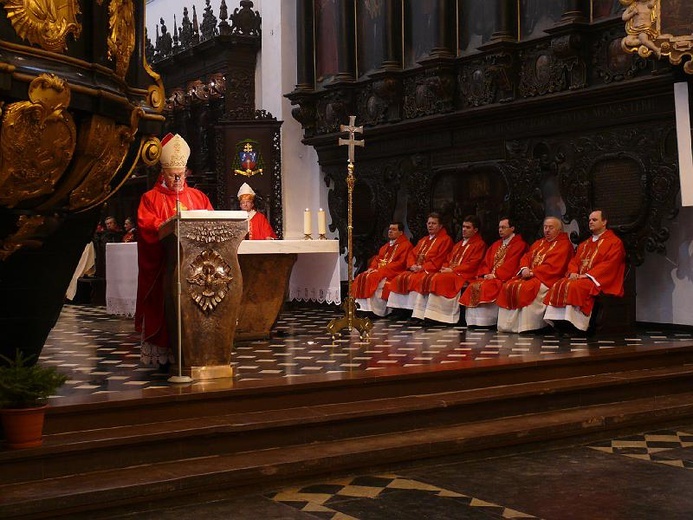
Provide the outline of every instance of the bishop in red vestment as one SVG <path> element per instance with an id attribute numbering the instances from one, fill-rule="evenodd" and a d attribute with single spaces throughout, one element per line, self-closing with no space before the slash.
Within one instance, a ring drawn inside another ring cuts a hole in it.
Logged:
<path id="1" fill-rule="evenodd" d="M 352 293 L 360 310 L 372 312 L 379 316 L 387 315 L 386 301 L 382 299 L 382 290 L 386 281 L 406 270 L 407 257 L 413 246 L 409 240 L 404 234 L 404 225 L 400 222 L 392 222 L 388 229 L 388 235 L 389 241 L 381 247 L 377 255 L 373 257 L 367 270 L 360 274 L 353 280 Z"/>
<path id="2" fill-rule="evenodd" d="M 527 245 L 520 235 L 516 235 L 514 225 L 509 218 L 502 218 L 499 223 L 499 238 L 487 251 L 485 257 L 477 273 L 477 279 L 471 282 L 460 298 L 460 304 L 466 307 L 465 317 L 468 325 L 488 327 L 497 324 L 498 308 L 495 303 L 503 283 L 509 279 L 518 271 L 519 261 L 527 249 Z"/>
<path id="3" fill-rule="evenodd" d="M 569 264 L 567 274 L 553 285 L 544 299 L 547 308 L 544 319 L 552 321 L 561 320 L 569 321 L 577 328 L 584 331 L 588 329 L 595 296 L 601 293 L 620 297 L 623 296 L 623 282 L 625 270 L 625 249 L 622 242 L 611 230 L 607 229 L 607 218 L 602 210 L 596 210 L 589 214 L 589 226 L 592 236 L 579 245 L 576 254 Z"/>
<path id="4" fill-rule="evenodd" d="M 248 212 L 249 218 L 249 228 L 248 239 L 253 240 L 273 240 L 278 238 L 265 216 L 261 213 L 257 212 L 254 205 L 254 201 L 256 194 L 248 184 L 244 183 L 240 188 L 237 195 L 241 209 Z"/>
<path id="5" fill-rule="evenodd" d="M 557 280 L 564 276 L 574 252 L 573 246 L 563 228 L 561 220 L 555 217 L 547 217 L 543 224 L 544 237 L 534 242 L 530 249 L 520 260 L 520 268 L 516 276 L 504 283 L 496 302 L 499 307 L 498 330 L 505 332 L 521 332 L 540 329 L 546 325 L 542 318 L 546 307 L 543 302 L 545 295 Z"/>
<path id="6" fill-rule="evenodd" d="M 427 230 L 429 234 L 421 239 L 409 253 L 407 259 L 407 270 L 386 283 L 383 293 L 383 298 L 387 299 L 388 307 L 411 309 L 415 295 L 410 294 L 425 276 L 429 273 L 436 272 L 442 267 L 453 244 L 451 239 L 442 225 L 440 215 L 432 212 L 427 218 Z"/>
<path id="7" fill-rule="evenodd" d="M 167 365 L 174 362 L 174 355 L 170 347 L 164 308 L 165 249 L 159 240 L 159 229 L 162 224 L 176 215 L 176 202 L 180 200 L 180 210 L 213 209 L 208 197 L 199 190 L 186 186 L 186 165 L 191 150 L 181 136 L 169 134 L 161 140 L 162 147 L 161 160 L 162 173 L 154 187 L 142 195 L 138 210 L 138 282 L 135 324 L 136 330 L 142 333 L 141 360 L 144 365 Z"/>

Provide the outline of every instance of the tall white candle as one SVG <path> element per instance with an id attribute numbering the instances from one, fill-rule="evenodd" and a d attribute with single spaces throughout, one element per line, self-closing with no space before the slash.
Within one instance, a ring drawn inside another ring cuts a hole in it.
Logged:
<path id="1" fill-rule="evenodd" d="M 318 232 L 321 236 L 326 234 L 326 214 L 325 212 L 321 207 L 318 212 Z"/>
<path id="2" fill-rule="evenodd" d="M 311 235 L 312 233 L 312 229 L 311 212 L 307 207 L 304 212 L 304 235 Z"/>

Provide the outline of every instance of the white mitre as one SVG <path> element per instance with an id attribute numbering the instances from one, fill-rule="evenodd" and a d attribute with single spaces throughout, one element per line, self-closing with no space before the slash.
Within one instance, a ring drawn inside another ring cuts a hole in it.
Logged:
<path id="1" fill-rule="evenodd" d="M 168 133 L 161 141 L 162 148 L 160 162 L 162 168 L 185 168 L 190 154 L 190 148 L 184 139 L 178 134 L 174 134 Z"/>
<path id="2" fill-rule="evenodd" d="M 255 197 L 255 193 L 253 189 L 246 183 L 243 183 L 240 188 L 237 194 L 237 198 L 240 199 L 243 195 L 248 195 L 254 198 Z"/>

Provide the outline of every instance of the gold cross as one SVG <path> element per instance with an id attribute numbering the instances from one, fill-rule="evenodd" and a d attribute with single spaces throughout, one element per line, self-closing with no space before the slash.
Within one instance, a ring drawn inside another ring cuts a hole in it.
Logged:
<path id="1" fill-rule="evenodd" d="M 365 140 L 354 140 L 354 134 L 356 133 L 363 134 L 363 126 L 356 127 L 355 122 L 356 116 L 352 115 L 348 117 L 350 118 L 349 125 L 340 125 L 340 132 L 349 132 L 349 138 L 347 139 L 339 138 L 338 143 L 340 145 L 348 145 L 348 162 L 354 164 L 354 146 L 358 146 L 365 147 Z"/>
<path id="2" fill-rule="evenodd" d="M 253 149 L 252 145 L 250 143 L 246 143 L 243 150 L 246 152 L 251 152 Z"/>

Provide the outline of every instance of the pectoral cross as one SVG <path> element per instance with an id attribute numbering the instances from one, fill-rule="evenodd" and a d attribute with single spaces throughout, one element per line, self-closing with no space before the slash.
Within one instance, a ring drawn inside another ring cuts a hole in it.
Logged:
<path id="1" fill-rule="evenodd" d="M 363 126 L 356 127 L 355 122 L 356 116 L 352 115 L 349 118 L 349 125 L 340 125 L 340 132 L 349 132 L 349 138 L 347 139 L 339 138 L 338 143 L 340 145 L 348 145 L 348 162 L 354 164 L 354 147 L 357 146 L 365 147 L 365 140 L 355 140 L 355 133 L 363 134 Z"/>

